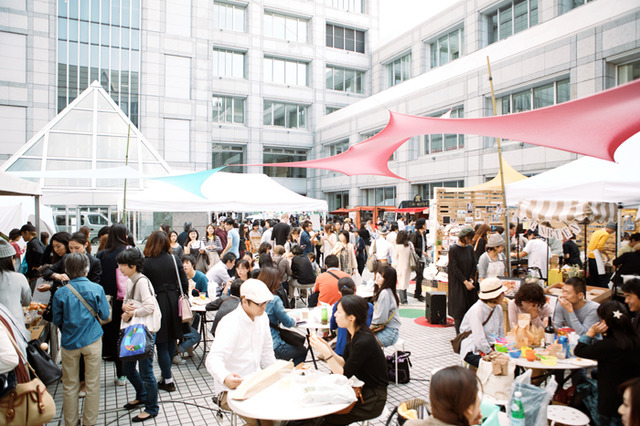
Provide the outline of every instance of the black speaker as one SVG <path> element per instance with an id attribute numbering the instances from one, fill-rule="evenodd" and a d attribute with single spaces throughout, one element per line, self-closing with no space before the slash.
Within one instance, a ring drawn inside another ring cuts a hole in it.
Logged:
<path id="1" fill-rule="evenodd" d="M 425 316 L 427 320 L 432 324 L 445 324 L 446 320 L 446 292 L 436 291 L 431 291 L 426 293 L 426 302 Z"/>

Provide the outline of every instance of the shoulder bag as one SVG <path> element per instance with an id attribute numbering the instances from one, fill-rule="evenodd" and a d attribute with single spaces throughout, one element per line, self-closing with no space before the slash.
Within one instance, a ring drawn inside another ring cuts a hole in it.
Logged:
<path id="1" fill-rule="evenodd" d="M 410 270 L 416 272 L 418 271 L 420 263 L 420 259 L 415 250 L 414 246 L 410 242 L 410 247 L 409 264 Z"/>
<path id="2" fill-rule="evenodd" d="M 145 324 L 141 323 L 139 318 L 135 316 L 131 320 L 132 324 L 120 330 L 118 342 L 118 356 L 121 361 L 135 361 L 152 357 L 154 349 L 154 339 L 153 335 L 149 329 Z"/>
<path id="3" fill-rule="evenodd" d="M 377 266 L 376 249 L 376 242 L 374 241 L 371 253 L 367 259 L 366 263 L 366 267 L 370 270 L 369 271 L 375 274 L 377 270 Z"/>
<path id="4" fill-rule="evenodd" d="M 45 424 L 51 421 L 56 413 L 56 407 L 53 399 L 47 389 L 26 359 L 25 360 L 22 353 L 19 349 L 11 332 L 7 327 L 7 333 L 17 353 L 20 360 L 20 365 L 15 369 L 24 369 L 18 372 L 18 382 L 16 387 L 7 394 L 0 398 L 0 424 L 5 425 L 16 425 L 33 426 Z M 25 368 L 25 364 L 34 374 L 34 379 L 29 381 L 28 372 Z M 6 327 L 3 322 L 0 326 Z"/>
<path id="5" fill-rule="evenodd" d="M 384 324 L 372 324 L 370 328 L 373 333 L 376 333 L 384 329 L 385 327 L 390 321 L 393 317 L 395 313 L 395 310 Z"/>
<path id="6" fill-rule="evenodd" d="M 69 283 L 67 283 L 66 286 L 80 301 L 95 319 L 102 325 L 106 324 L 112 321 L 113 303 L 113 297 L 108 295 L 106 297 L 109 304 L 109 315 L 106 320 L 102 320 L 75 288 Z"/>
<path id="7" fill-rule="evenodd" d="M 45 351 L 40 348 L 41 343 L 37 340 L 33 340 L 28 343 L 26 350 L 27 352 L 27 358 L 31 367 L 35 370 L 36 374 L 46 386 L 52 385 L 62 378 L 62 371 Z"/>
<path id="8" fill-rule="evenodd" d="M 174 264 L 175 268 L 176 275 L 177 281 L 177 285 L 180 292 L 180 296 L 178 302 L 178 313 L 181 319 L 182 323 L 189 323 L 193 321 L 193 316 L 189 299 L 183 292 L 177 264 L 174 256 L 170 255 Z"/>
<path id="9" fill-rule="evenodd" d="M 271 323 L 270 322 L 270 327 L 278 331 L 283 341 L 288 344 L 294 346 L 303 346 L 306 339 L 303 335 L 294 331 L 288 329 L 284 329 Z"/>
<path id="10" fill-rule="evenodd" d="M 459 334 L 453 339 L 450 341 L 454 352 L 457 354 L 460 354 L 460 349 L 462 341 L 468 337 L 472 333 L 470 330 Z M 490 313 L 487 318 L 482 324 L 483 327 L 487 324 L 495 310 L 495 307 Z"/>

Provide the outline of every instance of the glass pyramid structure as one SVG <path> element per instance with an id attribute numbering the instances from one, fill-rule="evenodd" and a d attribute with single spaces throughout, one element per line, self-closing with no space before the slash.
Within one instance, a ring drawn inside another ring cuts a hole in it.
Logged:
<path id="1" fill-rule="evenodd" d="M 96 192 L 113 192 L 122 190 L 124 179 L 117 176 L 106 178 L 91 176 L 91 170 L 106 169 L 124 166 L 127 152 L 127 141 L 129 137 L 128 166 L 148 176 L 163 176 L 173 172 L 170 167 L 112 99 L 96 80 L 91 85 L 32 138 L 15 154 L 0 167 L 3 171 L 18 172 L 27 179 L 40 183 L 44 192 Z M 143 179 L 128 179 L 128 189 L 143 189 Z M 68 177 L 64 177 L 64 171 L 71 171 Z"/>

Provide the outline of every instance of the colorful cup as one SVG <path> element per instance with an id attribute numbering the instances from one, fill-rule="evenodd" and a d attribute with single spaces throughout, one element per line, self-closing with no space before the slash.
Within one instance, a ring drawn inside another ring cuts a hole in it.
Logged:
<path id="1" fill-rule="evenodd" d="M 531 349 L 530 349 L 526 351 L 525 354 L 527 361 L 531 362 L 535 361 L 536 357 L 535 351 Z"/>

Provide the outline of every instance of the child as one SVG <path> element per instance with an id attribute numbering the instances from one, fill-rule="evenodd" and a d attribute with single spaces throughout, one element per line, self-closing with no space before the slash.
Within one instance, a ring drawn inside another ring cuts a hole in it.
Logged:
<path id="1" fill-rule="evenodd" d="M 321 272 L 319 265 L 316 262 L 316 257 L 314 253 L 308 253 L 307 256 L 312 265 L 314 274 L 317 277 Z"/>

